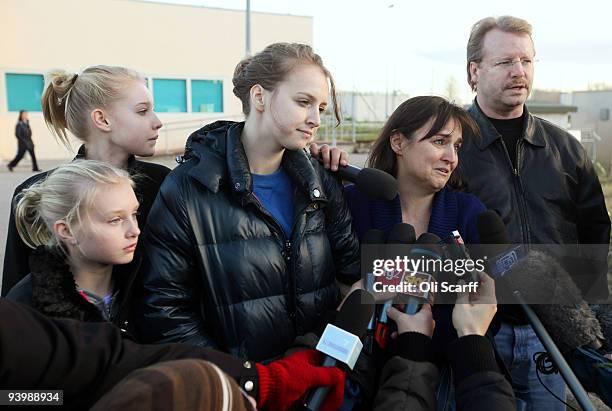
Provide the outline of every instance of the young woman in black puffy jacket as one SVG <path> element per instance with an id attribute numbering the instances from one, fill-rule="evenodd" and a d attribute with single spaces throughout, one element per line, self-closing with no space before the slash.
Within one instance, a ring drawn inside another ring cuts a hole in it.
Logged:
<path id="1" fill-rule="evenodd" d="M 166 178 L 149 216 L 143 263 L 143 296 L 135 307 L 139 338 L 148 342 L 179 341 L 218 348 L 238 356 L 261 360 L 281 355 L 297 336 L 315 328 L 326 311 L 336 307 L 339 296 L 337 280 L 349 285 L 359 279 L 359 246 L 343 196 L 341 182 L 307 154 L 305 148 L 312 141 L 331 100 L 338 121 L 339 116 L 333 79 L 317 54 L 308 45 L 277 43 L 240 62 L 233 73 L 234 94 L 241 100 L 246 122 L 217 121 L 195 132 L 188 139 L 184 161 Z"/>

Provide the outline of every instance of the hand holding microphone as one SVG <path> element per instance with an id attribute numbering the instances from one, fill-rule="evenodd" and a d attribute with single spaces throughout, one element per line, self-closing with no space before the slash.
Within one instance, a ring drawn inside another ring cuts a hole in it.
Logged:
<path id="1" fill-rule="evenodd" d="M 416 332 L 432 338 L 435 327 L 435 322 L 433 319 L 430 303 L 424 303 L 419 311 L 415 314 L 406 314 L 394 307 L 389 307 L 387 310 L 387 316 L 397 324 L 397 333 L 400 334 L 408 332 Z"/>
<path id="2" fill-rule="evenodd" d="M 311 388 L 319 386 L 329 387 L 330 390 L 320 410 L 329 411 L 340 409 L 344 394 L 345 372 L 336 367 L 326 367 L 320 365 L 323 359 L 323 355 L 315 350 L 309 349 L 294 353 L 287 357 L 270 363 L 266 365 L 256 364 L 259 376 L 259 389 L 257 401 L 258 408 L 270 410 L 287 410 Z"/>
<path id="3" fill-rule="evenodd" d="M 374 311 L 374 299 L 368 292 L 358 289 L 349 294 L 341 307 L 333 324 L 328 324 L 317 344 L 317 350 L 326 354 L 321 363 L 323 367 L 333 368 L 342 363 L 353 369 L 363 347 L 360 339 L 365 333 Z M 306 410 L 316 411 L 323 408 L 328 409 L 329 397 L 327 387 L 320 387 L 310 392 L 303 404 Z M 333 393 L 331 397 L 336 398 L 337 393 Z M 341 403 L 336 408 L 340 407 Z"/>

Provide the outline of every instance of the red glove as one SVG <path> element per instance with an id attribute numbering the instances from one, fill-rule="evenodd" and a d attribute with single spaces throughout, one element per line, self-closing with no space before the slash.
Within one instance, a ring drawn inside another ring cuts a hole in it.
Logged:
<path id="1" fill-rule="evenodd" d="M 324 356 L 319 352 L 312 349 L 295 352 L 287 357 L 270 363 L 266 365 L 256 364 L 259 377 L 259 389 L 257 402 L 258 408 L 277 411 L 288 409 L 311 389 L 320 386 L 330 386 L 331 388 L 320 411 L 337 411 L 342 404 L 344 395 L 345 373 L 337 367 L 326 367 L 320 366 Z"/>

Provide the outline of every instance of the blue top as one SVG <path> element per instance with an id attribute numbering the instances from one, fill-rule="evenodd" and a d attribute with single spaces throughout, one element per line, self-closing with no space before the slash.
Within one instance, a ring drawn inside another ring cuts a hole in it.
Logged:
<path id="1" fill-rule="evenodd" d="M 476 224 L 478 215 L 487 210 L 484 205 L 475 195 L 459 192 L 445 187 L 434 195 L 432 209 L 428 226 L 428 232 L 435 234 L 442 239 L 448 237 L 454 230 L 458 230 L 466 244 L 479 244 L 479 237 Z M 394 225 L 402 222 L 402 216 L 399 195 L 390 201 L 369 199 L 366 195 L 360 192 L 355 185 L 350 185 L 345 188 L 345 196 L 352 214 L 354 227 L 360 240 L 368 229 L 381 229 L 387 237 Z M 434 353 L 440 354 L 444 352 L 446 345 L 458 337 L 452 323 L 452 305 L 437 305 L 432 307 L 433 316 L 436 322 L 433 338 Z"/>
<path id="2" fill-rule="evenodd" d="M 264 175 L 252 174 L 253 182 L 253 192 L 260 201 L 266 210 L 278 221 L 287 237 L 290 238 L 294 215 L 293 184 L 285 172 L 281 168 L 279 170 L 271 174 Z"/>
<path id="3" fill-rule="evenodd" d="M 458 230 L 466 244 L 479 244 L 479 238 L 476 223 L 478 215 L 486 210 L 485 205 L 472 194 L 457 192 L 445 187 L 434 195 L 431 214 L 428 227 L 428 232 L 435 234 L 443 239 L 451 234 L 452 230 Z M 353 217 L 353 224 L 360 240 L 368 229 L 380 229 L 388 235 L 394 225 L 402 222 L 402 216 L 399 195 L 390 201 L 369 199 L 366 195 L 360 192 L 355 185 L 345 186 L 345 195 Z"/>

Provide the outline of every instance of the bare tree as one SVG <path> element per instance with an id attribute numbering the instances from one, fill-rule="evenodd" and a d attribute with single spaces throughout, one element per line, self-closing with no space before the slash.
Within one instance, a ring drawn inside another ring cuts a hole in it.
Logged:
<path id="1" fill-rule="evenodd" d="M 590 91 L 612 90 L 612 85 L 611 83 L 603 82 L 597 82 L 593 83 L 589 83 L 587 89 Z"/>
<path id="2" fill-rule="evenodd" d="M 447 98 L 452 101 L 457 99 L 459 94 L 459 88 L 457 79 L 453 75 L 449 75 L 446 80 L 445 93 Z"/>

